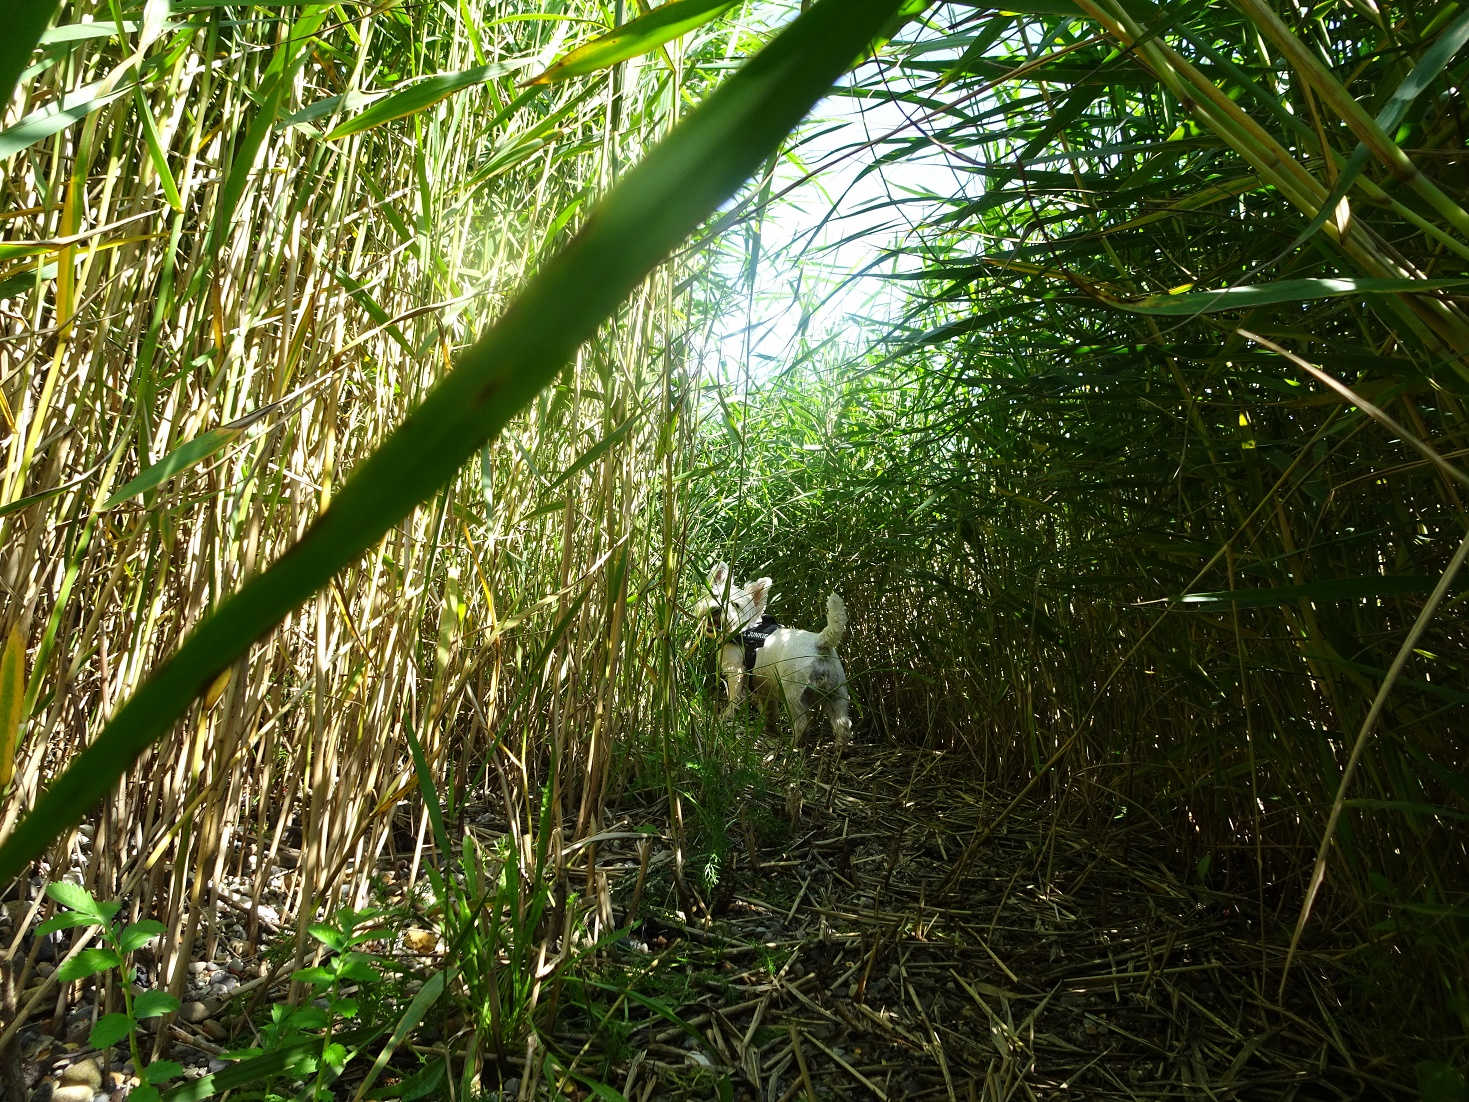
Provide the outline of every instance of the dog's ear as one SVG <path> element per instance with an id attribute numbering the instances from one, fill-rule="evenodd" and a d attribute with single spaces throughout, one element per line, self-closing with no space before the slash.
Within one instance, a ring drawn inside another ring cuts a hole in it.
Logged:
<path id="1" fill-rule="evenodd" d="M 712 593 L 722 597 L 729 580 L 729 567 L 727 563 L 720 562 L 713 565 L 710 570 L 708 577 L 708 586 Z"/>
<path id="2" fill-rule="evenodd" d="M 772 579 L 767 576 L 758 579 L 747 586 L 747 591 L 753 601 L 755 614 L 760 617 L 764 615 L 772 584 Z"/>

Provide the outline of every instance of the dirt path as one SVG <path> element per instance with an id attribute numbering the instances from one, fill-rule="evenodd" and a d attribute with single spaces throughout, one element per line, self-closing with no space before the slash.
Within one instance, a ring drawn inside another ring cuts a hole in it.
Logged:
<path id="1" fill-rule="evenodd" d="M 1258 988 L 1262 948 L 1238 902 L 1187 886 L 1144 846 L 1124 855 L 1100 849 L 1087 837 L 1017 815 L 979 846 L 946 895 L 942 890 L 969 839 L 1004 806 L 947 775 L 943 759 L 918 752 L 858 752 L 849 755 L 833 785 L 811 782 L 795 831 L 785 843 L 742 854 L 714 918 L 705 924 L 647 921 L 617 953 L 637 997 L 586 1003 L 586 1020 L 601 1019 L 604 1040 L 589 1042 L 582 1064 L 631 1099 L 751 1099 L 1270 1098 L 1330 1098 L 1408 1094 L 1350 1064 L 1337 1031 L 1321 1009 L 1334 1001 L 1310 963 L 1300 969 L 1291 1011 L 1274 1010 Z M 574 1006 L 558 1028 L 575 1051 Z"/>
<path id="2" fill-rule="evenodd" d="M 957 774 L 943 757 L 918 751 L 859 749 L 788 791 L 743 806 L 729 869 L 711 893 L 713 916 L 689 920 L 656 906 L 671 895 L 669 848 L 633 829 L 662 811 L 633 813 L 596 856 L 612 900 L 627 906 L 645 874 L 641 923 L 569 969 L 541 1007 L 555 1059 L 542 1050 L 505 1067 L 501 1098 L 624 1097 L 631 1100 L 954 1099 L 1313 1099 L 1416 1096 L 1356 1056 L 1382 1047 L 1356 1043 L 1327 969 L 1307 956 L 1295 967 L 1286 1009 L 1272 1004 L 1279 957 L 1263 956 L 1252 905 L 1186 884 L 1168 864 L 1167 848 L 1135 838 L 1126 852 L 1022 810 L 982 838 L 1004 805 Z M 260 960 L 198 964 L 207 992 L 237 999 L 219 1021 L 172 1024 L 172 1053 L 196 1075 L 221 1069 L 224 1023 L 244 1035 L 240 996 L 252 989 L 267 1002 L 286 997 L 285 972 L 235 985 L 232 974 L 262 971 Z M 24 1094 L 40 1101 L 79 1056 L 91 1014 L 85 1002 L 60 1019 L 39 1018 L 23 1032 Z M 475 827 L 492 846 L 505 827 L 487 819 Z M 354 1065 L 336 1095 L 347 1098 L 364 1070 Z"/>

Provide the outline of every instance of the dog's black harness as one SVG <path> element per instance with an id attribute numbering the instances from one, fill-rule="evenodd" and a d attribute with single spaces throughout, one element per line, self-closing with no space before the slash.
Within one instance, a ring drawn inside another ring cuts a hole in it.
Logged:
<path id="1" fill-rule="evenodd" d="M 752 673 L 756 663 L 757 653 L 775 631 L 779 630 L 781 626 L 773 617 L 766 615 L 757 623 L 738 633 L 736 637 L 744 647 L 744 669 L 747 674 Z"/>

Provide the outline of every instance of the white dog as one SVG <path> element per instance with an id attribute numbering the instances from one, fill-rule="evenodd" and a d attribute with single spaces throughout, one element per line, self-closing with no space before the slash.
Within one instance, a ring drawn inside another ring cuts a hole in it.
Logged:
<path id="1" fill-rule="evenodd" d="M 769 723 L 775 703 L 781 699 L 790 715 L 797 744 L 803 739 L 814 709 L 820 706 L 827 712 L 839 750 L 846 745 L 851 732 L 845 671 L 834 649 L 847 633 L 847 613 L 841 598 L 833 592 L 827 600 L 827 624 L 820 633 L 782 627 L 765 613 L 773 579 L 765 576 L 740 588 L 732 587 L 728 564 L 715 564 L 708 577 L 709 596 L 697 606 L 701 630 L 706 637 L 720 641 L 719 664 L 730 698 L 721 718 L 727 719 L 742 699 L 747 677 Z"/>

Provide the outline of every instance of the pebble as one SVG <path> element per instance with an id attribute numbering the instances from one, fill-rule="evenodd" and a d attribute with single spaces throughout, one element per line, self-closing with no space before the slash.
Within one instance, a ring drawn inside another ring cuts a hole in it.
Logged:
<path id="1" fill-rule="evenodd" d="M 221 972 L 212 977 L 210 984 L 211 993 L 218 994 L 230 994 L 239 987 L 239 980 L 234 976 L 226 972 Z"/>
<path id="2" fill-rule="evenodd" d="M 212 1011 L 206 1003 L 198 1000 L 191 1000 L 182 1004 L 179 1013 L 180 1018 L 186 1022 L 197 1023 L 207 1020 L 211 1017 Z"/>
<path id="3" fill-rule="evenodd" d="M 228 1032 L 224 1026 L 215 1019 L 211 1018 L 202 1022 L 201 1026 L 202 1032 L 212 1040 L 217 1042 L 224 1041 L 228 1036 Z"/>
<path id="4" fill-rule="evenodd" d="M 49 1095 L 51 1102 L 93 1102 L 94 1090 L 89 1086 L 82 1084 L 57 1085 Z M 35 1096 L 39 1099 L 44 1096 L 39 1093 Z"/>

